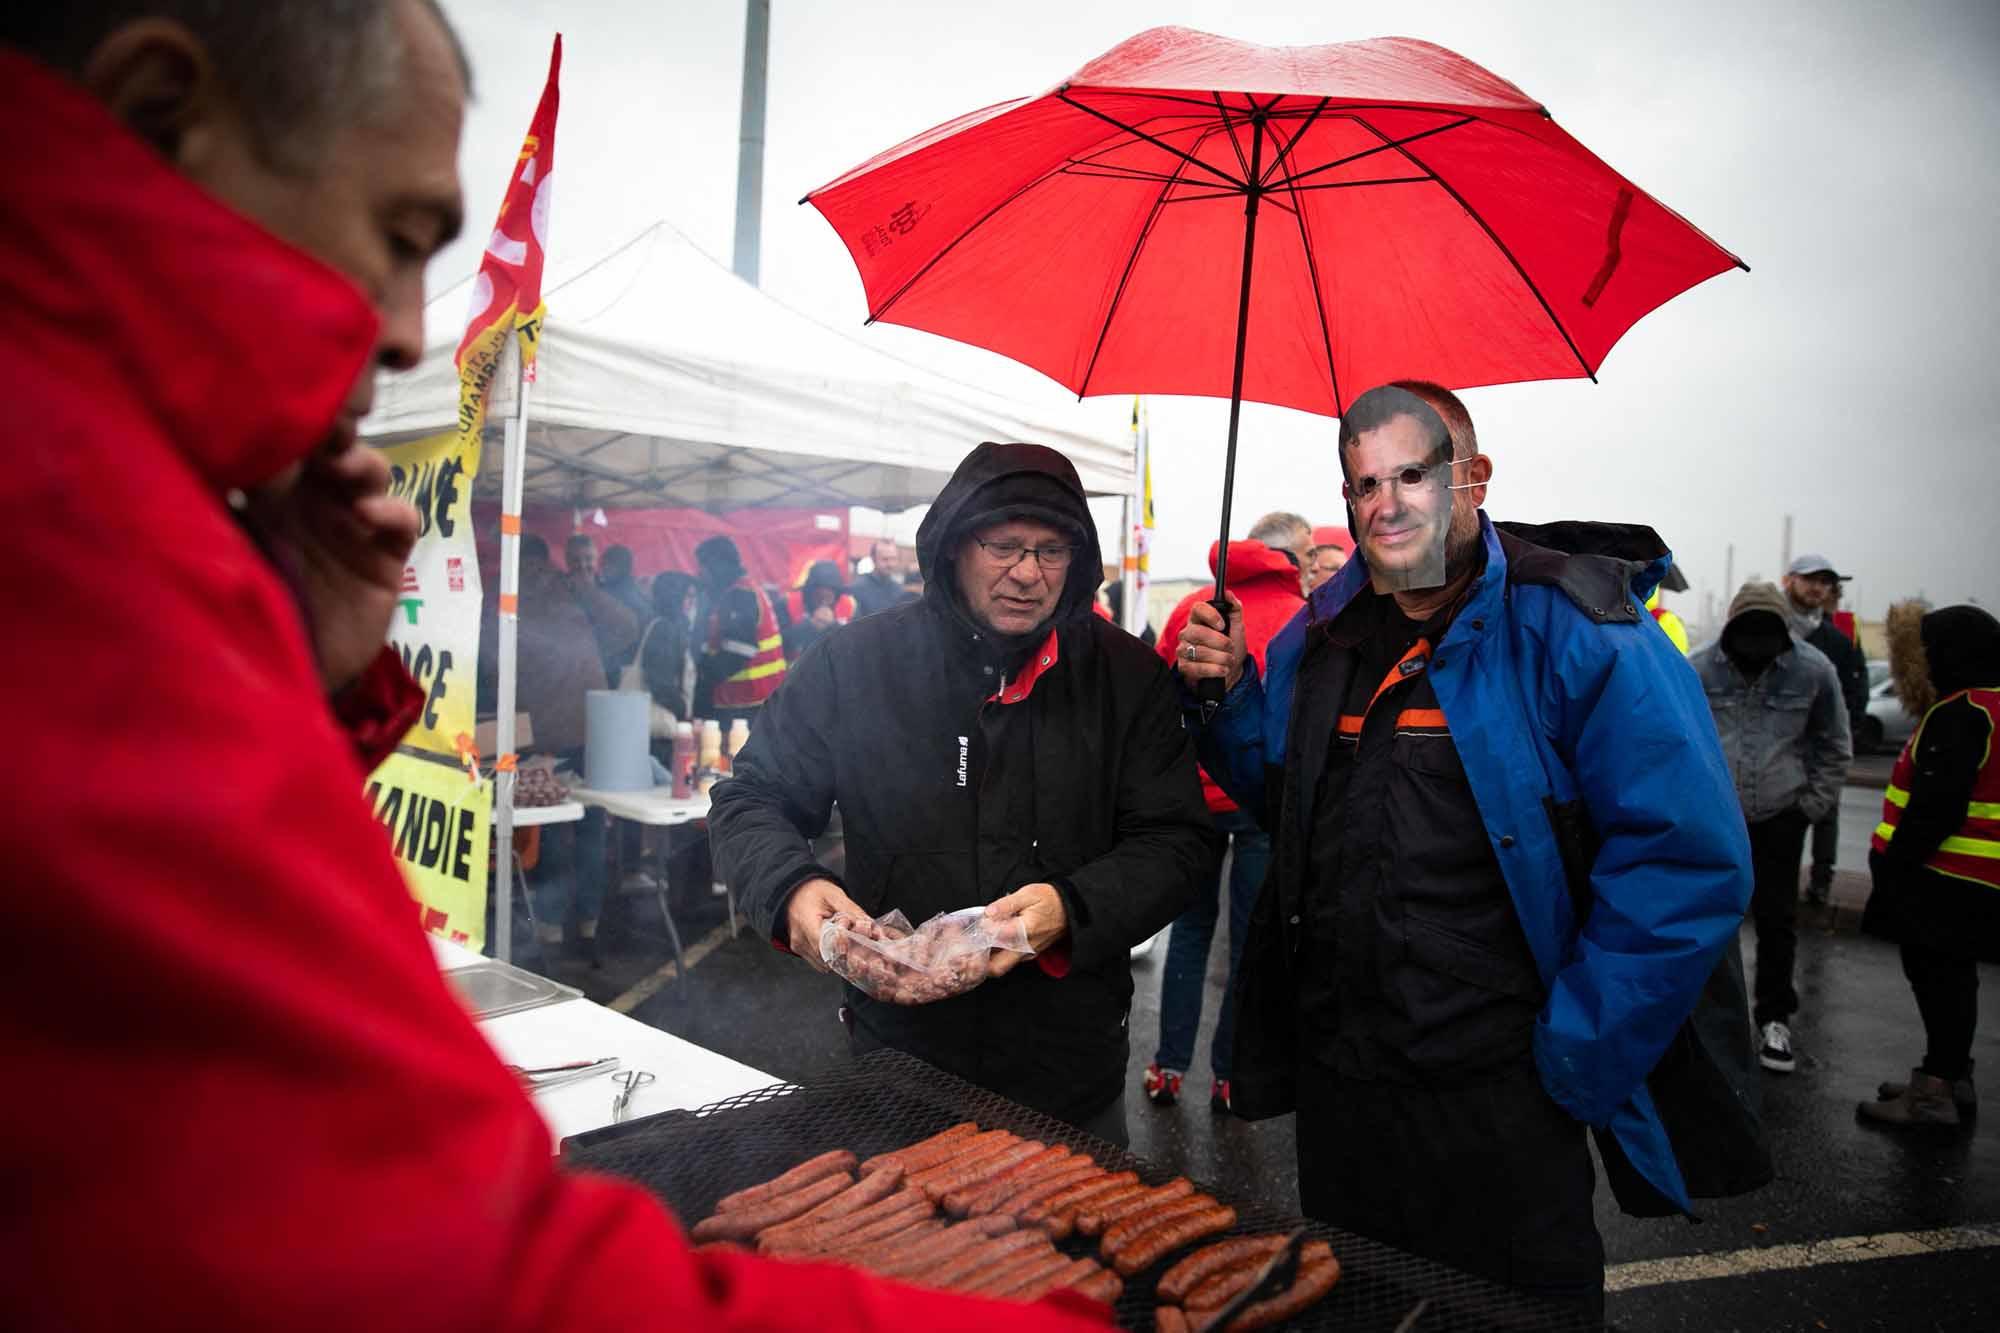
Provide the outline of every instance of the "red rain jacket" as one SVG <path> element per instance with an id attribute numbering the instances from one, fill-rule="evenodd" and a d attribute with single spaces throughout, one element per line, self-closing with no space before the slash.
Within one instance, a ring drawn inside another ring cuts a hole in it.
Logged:
<path id="1" fill-rule="evenodd" d="M 374 344 L 372 312 L 349 283 L 191 188 L 93 102 L 18 56 L 0 51 L 0 114 L 13 148 L 0 181 L 0 300 L 11 326 L 0 378 L 10 437 L 0 477 L 0 551 L 13 574 L 0 617 L 0 726 L 12 778 L 0 822 L 8 961 L 1 969 L 0 1274 L 10 1328 L 606 1329 L 1086 1328 L 1084 1315 L 919 1292 L 842 1270 L 691 1251 L 671 1216 L 637 1187 L 557 1170 L 545 1126 L 445 987 L 362 786 L 364 763 L 319 691 L 308 640 L 287 589 L 231 518 L 224 494 L 267 478 L 318 442 Z M 395 741 L 415 687 L 388 657 L 347 703 L 372 753 Z"/>
<path id="2" fill-rule="evenodd" d="M 1304 602 L 1300 571 L 1285 555 L 1257 541 L 1243 540 L 1230 542 L 1227 587 L 1244 605 L 1247 647 L 1262 675 L 1269 641 L 1292 619 Z M 1187 594 L 1169 615 L 1155 645 L 1159 654 L 1171 664 L 1177 659 L 1180 634 L 1187 624 L 1192 606 L 1213 598 L 1212 586 Z M 1201 779 L 1209 811 L 1224 814 L 1238 808 L 1203 769 Z M 1220 543 L 1211 543 L 1208 566 L 1213 575 Z"/>

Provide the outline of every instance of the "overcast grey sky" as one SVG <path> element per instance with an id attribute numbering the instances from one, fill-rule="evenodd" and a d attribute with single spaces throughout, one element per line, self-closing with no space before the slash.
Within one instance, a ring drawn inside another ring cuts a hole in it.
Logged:
<path id="1" fill-rule="evenodd" d="M 1705 589 L 1722 598 L 1726 545 L 1735 543 L 1735 576 L 1777 574 L 1783 514 L 1796 516 L 1794 551 L 1823 551 L 1851 574 L 1865 616 L 1906 595 L 1999 605 L 2000 268 L 1993 251 L 2000 205 L 2000 7 L 1990 0 L 1818 3 L 1242 3 L 1016 0 L 1004 6 L 908 0 L 773 0 L 762 285 L 784 302 L 900 355 L 1041 403 L 1075 402 L 1052 382 L 989 353 L 897 327 L 862 329 L 864 296 L 841 243 L 800 195 L 909 135 L 968 110 L 1041 90 L 1136 31 L 1170 22 L 1275 45 L 1414 35 L 1460 51 L 1538 97 L 1573 136 L 1753 266 L 1712 280 L 1648 316 L 1612 351 L 1596 385 L 1580 380 L 1473 390 L 1465 395 L 1497 472 L 1486 506 L 1496 518 L 1647 521 L 1671 543 L 1696 590 L 1682 605 L 1698 614 Z M 443 0 L 469 47 L 478 87 L 462 150 L 469 233 L 432 267 L 434 291 L 469 274 L 542 81 L 550 35 L 561 26 L 566 51 L 549 280 L 554 284 L 663 216 L 727 263 L 732 239 L 744 4 L 737 0 Z M 1215 532 L 1226 403 L 1155 398 L 1156 578 L 1200 572 Z M 1254 404 L 1245 408 L 1234 536 L 1267 508 L 1297 508 L 1318 522 L 1341 522 L 1332 421 Z M 1118 430 L 1128 403 L 1095 399 L 1069 408 L 1097 429 Z M 455 295 L 436 305 L 434 318 L 464 318 Z"/>

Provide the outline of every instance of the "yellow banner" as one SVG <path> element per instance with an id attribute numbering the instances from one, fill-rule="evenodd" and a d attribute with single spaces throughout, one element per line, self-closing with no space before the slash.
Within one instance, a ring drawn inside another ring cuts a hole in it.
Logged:
<path id="1" fill-rule="evenodd" d="M 463 770 L 418 757 L 396 753 L 386 760 L 368 779 L 366 794 L 376 818 L 386 829 L 426 930 L 476 950 L 483 948 L 491 833 L 492 781 L 471 781 Z"/>
<path id="2" fill-rule="evenodd" d="M 480 465 L 479 437 L 448 432 L 381 450 L 391 466 L 391 493 L 412 503 L 420 512 L 420 535 L 403 573 L 402 598 L 392 618 L 389 637 L 427 697 L 423 712 L 403 743 L 458 760 L 472 744 L 482 591 L 470 511 L 473 483 Z"/>

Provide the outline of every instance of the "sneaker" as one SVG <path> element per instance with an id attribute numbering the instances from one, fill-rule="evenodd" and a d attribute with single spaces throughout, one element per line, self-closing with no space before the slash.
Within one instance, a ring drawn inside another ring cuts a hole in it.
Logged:
<path id="1" fill-rule="evenodd" d="M 1210 1110 L 1215 1113 L 1226 1113 L 1232 1111 L 1231 1090 L 1230 1080 L 1223 1078 L 1216 1078 L 1212 1085 L 1210 1101 Z"/>
<path id="2" fill-rule="evenodd" d="M 1953 1099 L 1952 1085 L 1940 1078 L 1926 1074 L 1920 1068 L 1912 1071 L 1910 1081 L 1897 1098 L 1858 1103 L 1857 1111 L 1865 1122 L 1896 1128 L 1927 1127 L 1956 1127 L 1962 1122 L 1959 1110 Z"/>
<path id="3" fill-rule="evenodd" d="M 1759 1053 L 1759 1061 L 1763 1068 L 1774 1072 L 1789 1073 L 1796 1069 L 1796 1059 L 1792 1047 L 1791 1033 L 1787 1024 L 1780 1021 L 1773 1021 L 1763 1025 L 1761 1032 L 1761 1047 Z"/>
<path id="4" fill-rule="evenodd" d="M 1164 1069 L 1155 1061 L 1147 1067 L 1142 1078 L 1142 1088 L 1147 1099 L 1156 1105 L 1171 1106 L 1177 1101 L 1184 1079 L 1184 1072 Z"/>
<path id="5" fill-rule="evenodd" d="M 1968 1061 L 1966 1073 L 1960 1078 L 1952 1081 L 1950 1085 L 1952 1100 L 1961 1113 L 1975 1111 L 1977 1104 L 1976 1092 L 1972 1078 L 1974 1062 Z M 1902 1098 L 1910 1085 L 1904 1082 L 1883 1082 L 1877 1089 L 1877 1100 L 1888 1101 Z M 1913 1072 L 1913 1078 L 1917 1074 L 1919 1070 Z"/>

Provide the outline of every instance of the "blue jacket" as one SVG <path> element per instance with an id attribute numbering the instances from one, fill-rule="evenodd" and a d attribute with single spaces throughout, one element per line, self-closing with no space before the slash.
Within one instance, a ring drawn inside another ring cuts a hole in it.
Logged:
<path id="1" fill-rule="evenodd" d="M 1746 830 L 1699 681 L 1641 604 L 1671 560 L 1653 536 L 1644 562 L 1617 558 L 1602 535 L 1633 531 L 1581 524 L 1551 527 L 1597 536 L 1606 553 L 1566 554 L 1499 532 L 1481 513 L 1487 566 L 1432 656 L 1430 677 L 1548 995 L 1534 1034 L 1534 1059 L 1547 1093 L 1573 1117 L 1612 1136 L 1643 1180 L 1680 1211 L 1690 1211 L 1689 1193 L 1646 1081 L 1689 1017 L 1743 919 L 1752 888 Z M 1358 553 L 1270 644 L 1266 680 L 1249 669 L 1201 735 L 1203 764 L 1245 809 L 1267 811 L 1277 844 L 1309 837 L 1310 799 L 1267 800 L 1285 780 L 1294 683 L 1314 627 L 1337 617 L 1369 578 Z M 1258 1066 L 1259 1022 L 1289 1031 L 1288 987 L 1252 970 L 1285 971 L 1297 948 L 1298 919 L 1275 872 L 1245 948 L 1238 1002 L 1237 1098 L 1255 1103 L 1265 1090 L 1244 1083 L 1268 1074 L 1278 1092 L 1250 1115 L 1281 1113 L 1289 1079 L 1281 1039 Z"/>

